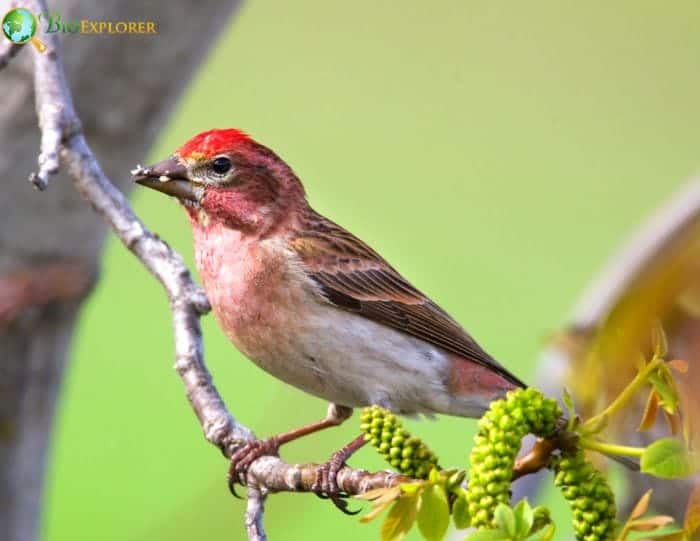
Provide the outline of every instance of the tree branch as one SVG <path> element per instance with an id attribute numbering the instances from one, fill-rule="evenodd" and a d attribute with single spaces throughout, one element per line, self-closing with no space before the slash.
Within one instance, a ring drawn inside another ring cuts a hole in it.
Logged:
<path id="1" fill-rule="evenodd" d="M 264 504 L 266 496 L 262 489 L 252 486 L 248 488 L 248 498 L 245 519 L 245 525 L 249 540 L 262 540 L 267 539 L 263 524 Z"/>
<path id="2" fill-rule="evenodd" d="M 75 187 L 124 244 L 158 280 L 166 291 L 170 304 L 175 342 L 176 370 L 183 382 L 188 399 L 208 441 L 218 447 L 227 458 L 244 442 L 254 438 L 252 431 L 237 421 L 228 411 L 205 364 L 199 318 L 211 309 L 203 291 L 195 285 L 180 255 L 149 231 L 134 213 L 125 197 L 106 176 L 85 140 L 66 80 L 55 37 L 48 33 L 45 38 L 48 49 L 44 54 L 34 53 L 34 76 L 37 113 L 42 136 L 38 171 L 30 175 L 30 180 L 41 190 L 48 185 L 49 177 L 57 172 L 60 158 L 67 170 Z M 259 458 L 250 466 L 247 477 L 249 496 L 246 525 L 250 539 L 266 540 L 262 522 L 264 500 L 267 493 L 285 491 L 311 491 L 320 471 L 317 464 L 289 465 L 276 456 Z M 383 486 L 391 486 L 411 479 L 389 472 L 371 473 L 346 467 L 339 472 L 338 481 L 341 490 L 352 495 Z M 44 0 L 35 0 L 30 7 L 37 13 L 48 10 Z"/>
<path id="3" fill-rule="evenodd" d="M 661 254 L 671 246 L 675 238 L 697 219 L 700 214 L 700 177 L 694 177 L 678 190 L 672 197 L 670 201 L 655 211 L 649 219 L 626 242 L 623 247 L 586 288 L 573 310 L 570 323 L 572 327 L 583 329 L 592 329 L 600 325 L 623 294 L 640 275 L 652 262 L 661 258 Z"/>
<path id="4" fill-rule="evenodd" d="M 22 49 L 22 45 L 15 44 L 7 41 L 3 41 L 0 45 L 0 70 L 6 67 L 15 55 Z"/>
<path id="5" fill-rule="evenodd" d="M 540 471 L 548 466 L 553 452 L 560 447 L 560 442 L 557 438 L 551 439 L 541 439 L 537 439 L 531 450 L 516 460 L 513 470 L 512 480 L 514 481 L 524 476 Z"/>

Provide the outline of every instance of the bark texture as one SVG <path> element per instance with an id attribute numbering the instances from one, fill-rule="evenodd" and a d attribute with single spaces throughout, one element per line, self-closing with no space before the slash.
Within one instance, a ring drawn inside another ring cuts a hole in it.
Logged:
<path id="1" fill-rule="evenodd" d="M 7 541 L 28 541 L 37 537 L 47 447 L 50 441 L 55 404 L 79 307 L 96 279 L 106 226 L 81 199 L 64 171 L 51 178 L 47 194 L 38 195 L 26 176 L 36 170 L 40 136 L 34 104 L 32 54 L 29 45 L 21 48 L 0 73 L 3 98 L 0 102 L 0 180 L 4 188 L 0 204 L 0 539 Z M 165 4 L 151 1 L 117 0 L 102 2 L 55 0 L 50 8 L 64 19 L 145 20 L 156 21 L 158 36 L 61 36 L 60 41 L 66 73 L 85 134 L 105 171 L 124 192 L 130 189 L 129 167 L 142 160 L 179 96 L 239 2 L 179 0 Z M 1 0 L 0 13 L 11 8 L 9 1 Z"/>

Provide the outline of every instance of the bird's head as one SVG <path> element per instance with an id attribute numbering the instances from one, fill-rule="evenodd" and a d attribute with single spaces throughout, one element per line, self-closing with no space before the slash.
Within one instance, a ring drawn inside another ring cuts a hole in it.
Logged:
<path id="1" fill-rule="evenodd" d="M 297 208 L 305 204 L 305 196 L 302 184 L 288 165 L 271 150 L 256 142 L 242 131 L 235 129 L 213 129 L 196 135 L 179 148 L 170 158 L 149 167 L 138 167 L 131 172 L 137 183 L 177 198 L 187 210 L 193 223 L 200 226 L 212 223 L 219 223 L 247 234 L 264 234 L 283 222 Z"/>

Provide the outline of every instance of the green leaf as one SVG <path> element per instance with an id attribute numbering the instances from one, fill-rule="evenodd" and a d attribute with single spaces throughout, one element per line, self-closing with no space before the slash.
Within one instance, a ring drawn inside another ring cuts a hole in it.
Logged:
<path id="1" fill-rule="evenodd" d="M 428 480 L 433 483 L 437 483 L 441 481 L 441 477 L 440 472 L 437 468 L 434 467 L 430 470 Z"/>
<path id="2" fill-rule="evenodd" d="M 667 532 L 666 533 L 666 529 L 658 532 L 654 532 L 650 535 L 645 534 L 645 538 L 649 537 L 658 541 L 690 541 L 694 538 L 684 530 L 674 528 Z"/>
<path id="3" fill-rule="evenodd" d="M 423 488 L 424 482 L 420 482 L 418 483 L 403 483 L 399 485 L 401 492 L 408 495 L 412 495 L 416 493 Z"/>
<path id="4" fill-rule="evenodd" d="M 574 417 L 574 405 L 572 397 L 570 392 L 568 388 L 564 386 L 562 393 L 562 400 L 570 415 L 570 417 Z"/>
<path id="5" fill-rule="evenodd" d="M 514 538 L 516 537 L 516 520 L 512 509 L 504 503 L 499 503 L 494 513 L 494 521 L 497 527 L 508 535 L 509 537 Z"/>
<path id="6" fill-rule="evenodd" d="M 449 523 L 449 509 L 446 492 L 441 484 L 435 484 L 426 488 L 422 495 L 421 500 L 420 508 L 417 515 L 417 521 L 420 532 L 427 541 L 438 541 L 442 540 L 447 530 Z"/>
<path id="7" fill-rule="evenodd" d="M 576 414 L 574 404 L 572 397 L 568 388 L 564 387 L 562 394 L 562 400 L 567 410 L 568 414 L 568 430 L 573 430 L 576 419 Z"/>
<path id="8" fill-rule="evenodd" d="M 548 525 L 540 529 L 531 536 L 527 538 L 527 541 L 551 541 L 554 535 L 556 528 L 554 523 L 549 523 Z"/>
<path id="9" fill-rule="evenodd" d="M 457 529 L 464 529 L 470 527 L 470 519 L 466 497 L 464 493 L 458 496 L 453 505 L 452 514 L 454 524 Z"/>
<path id="10" fill-rule="evenodd" d="M 661 399 L 661 406 L 669 413 L 674 413 L 678 403 L 678 397 L 674 388 L 670 385 L 658 374 L 651 374 L 648 378 Z"/>
<path id="11" fill-rule="evenodd" d="M 511 541 L 511 538 L 503 531 L 499 529 L 483 529 L 476 531 L 467 537 L 464 541 Z"/>
<path id="12" fill-rule="evenodd" d="M 453 491 L 460 487 L 462 483 L 466 476 L 466 470 L 457 470 L 449 476 L 446 485 L 447 491 Z"/>
<path id="13" fill-rule="evenodd" d="M 534 515 L 533 510 L 530 506 L 526 498 L 519 501 L 513 509 L 513 513 L 515 521 L 515 534 L 517 538 L 522 539 L 526 538 L 530 532 L 534 521 Z"/>
<path id="14" fill-rule="evenodd" d="M 591 418 L 582 426 L 580 431 L 582 434 L 591 435 L 599 433 L 607 427 L 609 420 L 609 415 L 603 412 Z"/>
<path id="15" fill-rule="evenodd" d="M 641 471 L 664 479 L 673 479 L 686 477 L 691 474 L 693 470 L 688 452 L 684 443 L 680 440 L 672 438 L 663 438 L 654 442 L 647 447 L 641 457 Z"/>
<path id="16" fill-rule="evenodd" d="M 381 530 L 381 541 L 401 541 L 413 525 L 416 519 L 418 501 L 419 499 L 417 494 L 413 495 L 404 495 L 393 505 L 382 525 Z"/>

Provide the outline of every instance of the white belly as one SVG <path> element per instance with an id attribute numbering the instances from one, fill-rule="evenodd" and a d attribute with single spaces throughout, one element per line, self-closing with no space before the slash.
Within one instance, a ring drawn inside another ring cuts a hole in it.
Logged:
<path id="1" fill-rule="evenodd" d="M 449 371 L 448 360 L 443 352 L 426 343 L 357 315 L 326 305 L 320 305 L 307 312 L 299 333 L 292 337 L 289 350 L 291 358 L 270 357 L 256 360 L 262 367 L 274 375 L 313 394 L 339 404 L 353 407 L 378 404 L 397 412 L 409 414 L 415 413 L 448 412 L 450 400 L 446 393 L 446 378 Z"/>

